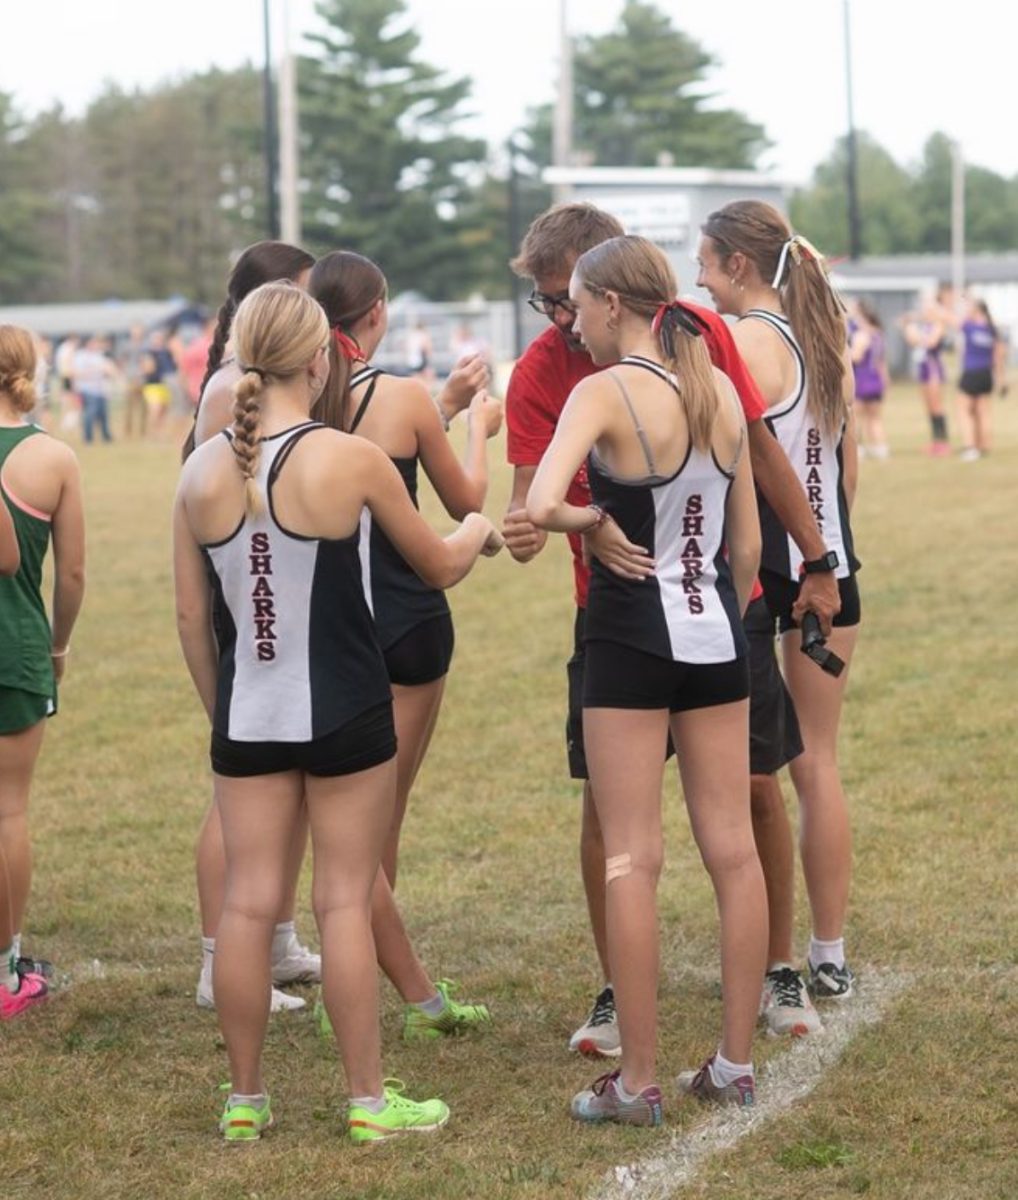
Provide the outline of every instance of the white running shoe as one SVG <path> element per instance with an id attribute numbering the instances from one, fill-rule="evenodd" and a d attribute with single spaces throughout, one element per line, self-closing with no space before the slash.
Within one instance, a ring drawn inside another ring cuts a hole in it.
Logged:
<path id="1" fill-rule="evenodd" d="M 609 985 L 598 995 L 584 1024 L 576 1030 L 570 1039 L 569 1049 L 589 1057 L 619 1057 L 622 1051 L 613 990 Z"/>
<path id="2" fill-rule="evenodd" d="M 196 1003 L 199 1008 L 214 1010 L 215 1006 L 212 981 L 211 956 L 205 955 L 206 960 L 201 971 L 196 991 Z M 271 993 L 270 1012 L 275 1013 L 282 1011 L 297 1010 L 305 1007 L 306 1002 L 302 997 L 294 996 L 273 987 Z"/>
<path id="3" fill-rule="evenodd" d="M 792 967 L 782 964 L 766 972 L 760 1006 L 760 1016 L 766 1023 L 768 1034 L 775 1037 L 784 1036 L 799 1037 L 822 1031 L 821 1021 L 813 1005 L 801 974 Z"/>
<path id="4" fill-rule="evenodd" d="M 298 940 L 297 935 L 292 933 L 282 955 L 272 960 L 272 980 L 274 984 L 303 983 L 321 983 L 321 955 L 312 952 Z"/>

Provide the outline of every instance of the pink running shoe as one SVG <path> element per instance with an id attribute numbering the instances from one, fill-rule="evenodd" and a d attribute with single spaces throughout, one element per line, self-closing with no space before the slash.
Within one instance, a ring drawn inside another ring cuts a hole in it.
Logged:
<path id="1" fill-rule="evenodd" d="M 43 1002 L 50 992 L 46 980 L 40 975 L 28 973 L 19 975 L 20 983 L 19 991 L 13 992 L 0 984 L 0 1020 L 12 1019 L 33 1005 Z"/>
<path id="2" fill-rule="evenodd" d="M 697 1072 L 692 1070 L 681 1072 L 676 1081 L 680 1094 L 689 1095 L 703 1102 L 747 1108 L 754 1104 L 755 1096 L 754 1078 L 749 1075 L 740 1076 L 730 1084 L 720 1087 L 714 1083 L 710 1068 L 716 1056 L 712 1055 Z"/>

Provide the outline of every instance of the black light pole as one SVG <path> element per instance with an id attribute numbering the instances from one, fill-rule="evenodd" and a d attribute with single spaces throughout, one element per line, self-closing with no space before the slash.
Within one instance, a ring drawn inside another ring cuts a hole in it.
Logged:
<path id="1" fill-rule="evenodd" d="M 263 14 L 265 53 L 263 76 L 263 87 L 266 190 L 266 219 L 267 235 L 271 240 L 279 237 L 279 228 L 276 183 L 278 171 L 278 159 L 276 139 L 275 116 L 271 67 L 270 0 L 263 0 Z"/>
<path id="2" fill-rule="evenodd" d="M 847 173 L 849 256 L 851 260 L 857 260 L 862 256 L 858 190 L 858 161 L 853 98 L 850 7 L 850 0 L 844 0 L 843 7 L 844 21 L 845 70 L 848 120 L 847 147 Z"/>
<path id="3" fill-rule="evenodd" d="M 508 164 L 508 231 L 511 259 L 518 254 L 521 236 L 520 216 L 519 178 L 516 170 L 515 147 L 512 134 L 507 140 Z M 523 352 L 523 332 L 521 302 L 518 278 L 510 267 L 510 281 L 513 319 L 514 357 L 519 358 Z"/>

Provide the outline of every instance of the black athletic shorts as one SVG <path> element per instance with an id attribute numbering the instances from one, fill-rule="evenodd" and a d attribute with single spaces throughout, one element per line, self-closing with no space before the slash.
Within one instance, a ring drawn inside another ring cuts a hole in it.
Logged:
<path id="1" fill-rule="evenodd" d="M 756 775 L 773 774 L 804 751 L 794 706 L 779 667 L 775 650 L 775 625 L 764 598 L 760 596 L 748 605 L 744 619 L 744 627 L 749 645 L 750 687 L 750 773 Z"/>
<path id="2" fill-rule="evenodd" d="M 718 663 L 692 664 L 666 659 L 629 646 L 607 641 L 591 641 L 587 643 L 583 693 L 583 708 L 664 709 L 675 713 L 716 706 L 746 699 L 749 694 L 749 665 L 746 657 Z"/>
<path id="3" fill-rule="evenodd" d="M 229 777 L 248 777 L 298 770 L 314 776 L 329 777 L 353 774 L 387 761 L 395 755 L 397 745 L 390 700 L 365 711 L 333 732 L 308 742 L 296 743 L 274 742 L 245 742 L 233 740 L 213 731 L 210 754 L 212 769 L 217 774 Z"/>
<path id="4" fill-rule="evenodd" d="M 767 605 L 772 617 L 778 624 L 779 632 L 783 634 L 798 627 L 792 618 L 792 607 L 798 596 L 800 584 L 774 571 L 763 569 L 760 573 L 760 581 L 763 587 Z M 848 577 L 837 580 L 842 607 L 832 623 L 834 627 L 851 627 L 859 624 L 861 617 L 861 602 L 855 573 Z"/>
<path id="5" fill-rule="evenodd" d="M 978 397 L 989 395 L 993 389 L 993 378 L 992 371 L 986 367 L 982 369 L 971 369 L 963 372 L 958 383 L 959 391 L 971 397 Z"/>
<path id="6" fill-rule="evenodd" d="M 405 686 L 418 686 L 436 681 L 448 673 L 454 649 L 454 632 L 451 614 L 445 613 L 421 622 L 383 652 L 390 683 Z"/>

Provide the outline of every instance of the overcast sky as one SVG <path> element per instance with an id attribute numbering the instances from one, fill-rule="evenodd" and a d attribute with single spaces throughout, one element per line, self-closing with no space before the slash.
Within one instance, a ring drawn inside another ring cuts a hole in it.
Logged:
<path id="1" fill-rule="evenodd" d="M 962 141 L 967 159 L 1008 175 L 1018 174 L 1018 143 L 1010 119 L 1018 20 L 1010 4 L 992 0 L 968 0 L 951 8 L 923 0 L 851 0 L 857 126 L 873 133 L 902 164 L 915 161 L 928 134 L 939 128 Z M 230 67 L 262 57 L 262 0 L 22 0 L 5 5 L 3 38 L 0 44 L 0 85 L 31 113 L 57 100 L 78 113 L 108 78 L 124 86 L 145 85 L 212 66 Z M 846 126 L 843 56 L 843 0 L 656 0 L 678 26 L 701 42 L 721 62 L 709 81 L 721 104 L 738 108 L 763 125 L 774 146 L 760 165 L 791 183 L 804 182 Z M 472 131 L 500 141 L 522 121 L 527 105 L 551 98 L 558 65 L 556 0 L 407 0 L 408 13 L 422 38 L 422 56 L 435 65 L 474 78 Z M 575 35 L 603 33 L 614 25 L 623 0 L 569 0 L 570 28 Z M 314 0 L 288 0 L 293 45 L 315 21 Z M 285 0 L 272 0 L 276 25 Z"/>

